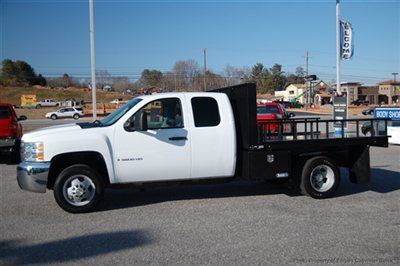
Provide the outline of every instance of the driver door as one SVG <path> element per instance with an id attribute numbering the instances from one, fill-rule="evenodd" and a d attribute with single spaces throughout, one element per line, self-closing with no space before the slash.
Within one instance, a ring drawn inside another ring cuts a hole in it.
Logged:
<path id="1" fill-rule="evenodd" d="M 147 104 L 126 121 L 123 126 L 117 126 L 114 143 L 115 148 L 114 152 L 116 175 L 117 181 L 121 183 L 189 179 L 191 163 L 190 158 L 190 136 L 186 126 L 188 123 L 183 115 L 186 108 L 182 108 L 183 96 L 182 97 L 164 98 L 153 101 Z M 135 131 L 134 127 L 135 115 L 139 115 L 142 112 L 146 112 L 148 129 L 141 131 Z"/>

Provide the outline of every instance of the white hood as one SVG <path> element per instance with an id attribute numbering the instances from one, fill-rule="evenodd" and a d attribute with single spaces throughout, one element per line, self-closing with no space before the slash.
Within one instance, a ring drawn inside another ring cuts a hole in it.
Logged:
<path id="1" fill-rule="evenodd" d="M 72 132 L 80 132 L 78 131 L 82 130 L 81 127 L 76 124 L 66 124 L 64 125 L 60 125 L 48 127 L 40 129 L 24 134 L 22 138 L 22 141 L 26 142 L 33 141 L 39 141 L 38 137 L 39 138 L 45 135 L 47 136 L 50 135 L 56 134 L 60 134 L 60 138 L 64 137 L 64 136 L 69 134 Z"/>

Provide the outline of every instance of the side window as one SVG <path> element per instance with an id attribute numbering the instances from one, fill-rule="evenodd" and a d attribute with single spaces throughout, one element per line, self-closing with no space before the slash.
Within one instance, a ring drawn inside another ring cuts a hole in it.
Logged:
<path id="1" fill-rule="evenodd" d="M 160 129 L 183 128 L 184 126 L 182 114 L 181 101 L 177 98 L 166 98 L 151 102 L 142 108 L 131 117 L 125 124 L 125 129 L 131 132 L 134 127 L 135 116 L 141 113 L 140 111 L 144 111 L 147 116 L 147 128 L 150 130 Z"/>
<path id="2" fill-rule="evenodd" d="M 211 127 L 216 126 L 220 124 L 220 118 L 218 105 L 217 101 L 213 98 L 209 97 L 193 97 L 191 101 L 193 112 L 194 117 L 195 127 Z"/>

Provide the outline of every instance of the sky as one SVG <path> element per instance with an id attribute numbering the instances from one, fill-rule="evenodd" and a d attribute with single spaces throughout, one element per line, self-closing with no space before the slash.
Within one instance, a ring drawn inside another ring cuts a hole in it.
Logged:
<path id="1" fill-rule="evenodd" d="M 270 68 L 275 63 L 282 64 L 284 73 L 294 73 L 297 66 L 306 67 L 305 53 L 309 51 L 310 74 L 317 74 L 319 78 L 330 82 L 335 80 L 336 70 L 335 0 L 302 1 L 163 1 L 94 0 L 95 40 L 96 69 L 106 70 L 114 76 L 127 76 L 133 79 L 138 78 L 144 69 L 156 69 L 164 72 L 170 71 L 177 60 L 195 59 L 202 66 L 203 47 L 207 49 L 207 68 L 219 73 L 229 64 L 238 67 L 250 67 L 259 62 Z M 1 32 L 0 59 L 24 60 L 33 66 L 36 72 L 48 76 L 58 76 L 66 73 L 79 78 L 88 78 L 90 73 L 89 0 L 54 1 L 38 0 L 0 0 Z M 393 72 L 400 72 L 400 0 L 372 1 L 341 0 L 341 18 L 351 23 L 354 29 L 354 58 L 341 63 L 341 81 L 360 81 L 369 86 L 381 81 L 391 79 Z"/>

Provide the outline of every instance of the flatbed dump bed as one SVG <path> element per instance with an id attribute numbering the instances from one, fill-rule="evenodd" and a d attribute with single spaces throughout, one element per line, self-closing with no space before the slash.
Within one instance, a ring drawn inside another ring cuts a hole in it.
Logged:
<path id="1" fill-rule="evenodd" d="M 249 83 L 215 90 L 212 92 L 222 92 L 228 94 L 235 116 L 236 129 L 238 138 L 237 154 L 239 162 L 236 171 L 236 175 L 246 179 L 268 180 L 279 179 L 291 179 L 296 182 L 302 183 L 306 172 L 307 165 L 311 165 L 316 160 L 324 160 L 338 167 L 345 167 L 349 169 L 351 182 L 359 184 L 369 184 L 371 177 L 370 171 L 369 146 L 388 147 L 387 120 L 369 119 L 356 119 L 340 120 L 313 118 L 288 119 L 272 120 L 260 123 L 256 122 L 256 88 L 254 84 Z M 377 128 L 384 128 L 369 136 L 361 135 L 360 126 L 367 120 Z M 327 197 L 325 193 L 307 193 L 314 197 Z M 273 132 L 269 129 L 271 124 L 278 124 L 278 131 Z M 335 128 L 341 129 L 338 133 Z"/>

